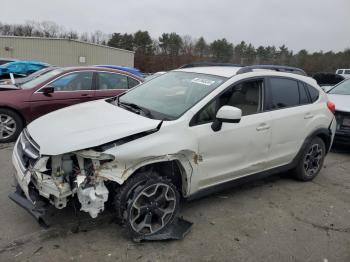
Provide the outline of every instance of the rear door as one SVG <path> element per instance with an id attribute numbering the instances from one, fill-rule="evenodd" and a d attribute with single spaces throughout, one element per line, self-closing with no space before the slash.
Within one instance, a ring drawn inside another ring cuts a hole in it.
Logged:
<path id="1" fill-rule="evenodd" d="M 290 163 L 296 155 L 305 139 L 308 134 L 308 127 L 314 116 L 314 111 L 306 86 L 301 82 L 294 79 L 281 77 L 269 77 L 268 81 L 266 98 L 267 100 L 267 111 L 269 111 L 271 119 L 271 146 L 269 156 L 269 162 L 271 167 L 274 167 Z"/>
<path id="2" fill-rule="evenodd" d="M 126 75 L 110 72 L 97 72 L 96 75 L 96 95 L 95 99 L 99 99 L 116 96 L 139 84 L 141 82 Z"/>
<path id="3" fill-rule="evenodd" d="M 93 72 L 89 71 L 79 71 L 77 72 L 72 72 L 59 77 L 44 86 L 45 87 L 49 86 L 54 88 L 54 92 L 50 94 L 43 94 L 42 88 L 38 90 L 32 95 L 31 100 L 31 106 L 32 118 L 34 119 L 40 116 L 55 110 L 75 104 L 90 101 L 94 98 L 93 77 Z"/>

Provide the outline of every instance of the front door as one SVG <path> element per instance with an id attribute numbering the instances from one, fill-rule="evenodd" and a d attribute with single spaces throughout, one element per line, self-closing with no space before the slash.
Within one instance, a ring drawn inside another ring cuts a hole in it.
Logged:
<path id="1" fill-rule="evenodd" d="M 198 153 L 200 157 L 198 164 L 198 175 L 192 178 L 192 182 L 198 187 L 193 190 L 201 189 L 264 170 L 267 166 L 266 161 L 268 156 L 271 137 L 270 121 L 269 114 L 263 112 L 262 99 L 262 95 L 264 87 L 264 83 L 263 79 L 246 80 L 232 87 L 231 87 L 202 109 L 194 118 L 191 122 L 192 130 L 198 138 Z M 214 132 L 211 127 L 217 111 L 222 105 L 228 105 L 237 107 L 242 110 L 242 117 L 240 123 L 223 123 L 221 130 Z"/>
<path id="2" fill-rule="evenodd" d="M 55 110 L 75 104 L 90 101 L 94 98 L 93 81 L 93 72 L 85 71 L 75 72 L 60 77 L 51 82 L 47 86 L 53 87 L 54 93 L 46 94 L 40 90 L 40 89 L 33 94 L 31 100 L 31 104 L 32 120 L 36 119 L 42 115 L 46 114 Z"/>

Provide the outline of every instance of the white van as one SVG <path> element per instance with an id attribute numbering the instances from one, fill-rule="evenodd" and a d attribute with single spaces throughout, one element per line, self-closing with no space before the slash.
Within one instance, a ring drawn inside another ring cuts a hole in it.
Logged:
<path id="1" fill-rule="evenodd" d="M 350 78 L 350 69 L 337 69 L 336 72 L 336 74 L 340 75 L 346 78 Z"/>

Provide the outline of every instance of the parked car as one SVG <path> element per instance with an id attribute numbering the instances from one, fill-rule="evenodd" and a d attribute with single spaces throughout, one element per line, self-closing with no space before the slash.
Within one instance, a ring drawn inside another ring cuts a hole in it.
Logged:
<path id="1" fill-rule="evenodd" d="M 6 58 L 0 58 L 0 65 L 3 65 L 11 62 L 18 61 L 16 59 Z"/>
<path id="2" fill-rule="evenodd" d="M 51 66 L 49 67 L 47 67 L 33 73 L 25 77 L 15 79 L 15 80 L 14 84 L 11 79 L 8 79 L 0 80 L 0 88 L 2 88 L 11 87 L 16 88 L 22 84 L 23 84 L 34 79 L 35 78 L 39 77 L 39 76 L 58 68 L 59 67 Z"/>
<path id="3" fill-rule="evenodd" d="M 58 109 L 75 104 L 89 101 L 118 95 L 135 86 L 142 82 L 143 80 L 125 72 L 111 69 L 88 67 L 74 67 L 70 68 L 60 68 L 53 70 L 19 86 L 16 89 L 0 88 L 0 142 L 10 142 L 15 140 L 26 125 L 35 119 L 45 114 Z"/>
<path id="4" fill-rule="evenodd" d="M 341 82 L 345 79 L 343 76 L 333 73 L 325 72 L 320 72 L 315 74 L 314 73 L 313 77 L 317 82 L 320 87 L 326 92 L 332 88 L 332 87 Z"/>
<path id="5" fill-rule="evenodd" d="M 336 74 L 343 76 L 345 78 L 350 78 L 350 69 L 337 69 L 336 72 Z"/>
<path id="6" fill-rule="evenodd" d="M 121 66 L 111 65 L 96 65 L 96 67 L 108 68 L 113 69 L 124 71 L 125 71 L 136 76 L 140 78 L 144 78 L 144 74 L 138 69 L 134 68 Z"/>
<path id="7" fill-rule="evenodd" d="M 24 77 L 44 68 L 50 66 L 49 64 L 40 62 L 32 61 L 14 61 L 16 62 L 11 62 L 0 66 L 0 79 L 9 78 L 10 78 L 10 74 L 13 74 L 14 77 Z"/>
<path id="8" fill-rule="evenodd" d="M 336 105 L 336 113 L 335 113 L 337 121 L 337 126 L 335 138 L 336 142 L 350 145 L 350 79 L 346 79 L 328 91 L 328 96 L 331 101 Z"/>
<path id="9" fill-rule="evenodd" d="M 285 170 L 294 170 L 295 177 L 302 181 L 311 181 L 320 172 L 325 157 L 333 141 L 336 125 L 334 114 L 334 106 L 313 79 L 303 75 L 302 70 L 279 66 L 212 67 L 192 67 L 174 70 L 142 84 L 118 97 L 81 104 L 53 112 L 34 121 L 23 131 L 14 148 L 13 161 L 16 170 L 15 177 L 19 185 L 10 198 L 23 207 L 39 221 L 45 223 L 42 207 L 38 213 L 36 207 L 46 200 L 59 209 L 64 208 L 73 196 L 77 197 L 82 210 L 95 217 L 104 210 L 107 199 L 111 199 L 118 219 L 124 224 L 133 238 L 140 238 L 165 232 L 176 217 L 180 206 L 180 197 L 192 199 L 225 187 L 242 180 L 264 176 Z"/>

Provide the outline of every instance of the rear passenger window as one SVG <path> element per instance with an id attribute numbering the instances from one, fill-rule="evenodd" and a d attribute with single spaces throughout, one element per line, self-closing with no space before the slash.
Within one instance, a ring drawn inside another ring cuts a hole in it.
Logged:
<path id="1" fill-rule="evenodd" d="M 343 74 L 343 70 L 337 70 L 337 74 Z"/>
<path id="2" fill-rule="evenodd" d="M 279 109 L 289 107 L 291 107 L 299 105 L 299 89 L 298 82 L 293 80 L 280 78 L 271 78 L 270 81 L 271 106 L 271 109 Z"/>
<path id="3" fill-rule="evenodd" d="M 306 90 L 304 84 L 303 84 L 299 82 L 299 87 L 300 103 L 301 105 L 310 103 Z"/>
<path id="4" fill-rule="evenodd" d="M 101 90 L 112 90 L 123 89 L 127 89 L 128 87 L 127 77 L 125 75 L 112 73 L 106 72 L 99 72 L 98 75 L 98 89 Z"/>
<path id="5" fill-rule="evenodd" d="M 128 77 L 128 87 L 129 89 L 132 88 L 137 85 L 141 83 L 140 82 L 132 78 Z"/>
<path id="6" fill-rule="evenodd" d="M 307 88 L 311 98 L 311 101 L 314 102 L 319 98 L 319 91 L 313 87 L 309 85 L 307 85 Z"/>

